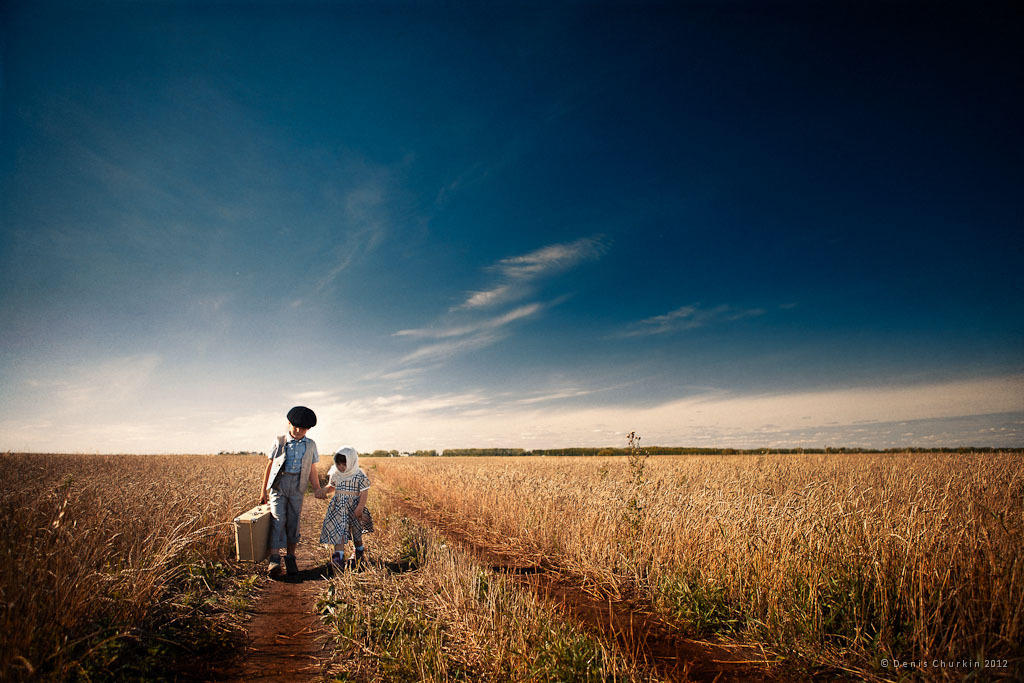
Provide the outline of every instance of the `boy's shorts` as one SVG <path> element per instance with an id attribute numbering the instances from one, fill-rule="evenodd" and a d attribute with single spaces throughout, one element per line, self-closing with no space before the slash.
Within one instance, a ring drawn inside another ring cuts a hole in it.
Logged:
<path id="1" fill-rule="evenodd" d="M 298 543 L 300 538 L 299 523 L 304 494 L 304 487 L 300 485 L 301 474 L 297 473 L 287 473 L 281 472 L 274 486 L 269 493 L 269 499 L 272 516 L 270 548 L 274 550 Z"/>

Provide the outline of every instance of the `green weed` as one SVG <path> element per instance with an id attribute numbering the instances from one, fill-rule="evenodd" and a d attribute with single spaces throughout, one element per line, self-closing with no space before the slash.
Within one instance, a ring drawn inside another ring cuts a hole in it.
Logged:
<path id="1" fill-rule="evenodd" d="M 745 622 L 742 611 L 729 599 L 725 587 L 721 584 L 701 575 L 697 570 L 684 574 L 678 574 L 661 581 L 655 600 L 663 606 L 666 612 L 682 623 L 688 624 L 696 635 L 733 634 L 741 630 Z"/>
<path id="2" fill-rule="evenodd" d="M 447 669 L 442 651 L 444 636 L 442 627 L 413 604 L 398 598 L 386 603 L 378 601 L 352 602 L 340 598 L 333 582 L 319 601 L 319 609 L 325 621 L 335 629 L 341 641 L 356 645 L 358 649 L 372 654 L 376 658 L 379 671 L 387 680 L 402 681 L 418 681 L 447 675 Z"/>
<path id="3" fill-rule="evenodd" d="M 533 650 L 534 657 L 529 670 L 529 679 L 556 682 L 601 681 L 606 680 L 606 670 L 605 651 L 597 641 L 565 624 L 552 624 L 542 633 L 539 642 L 534 643 Z"/>

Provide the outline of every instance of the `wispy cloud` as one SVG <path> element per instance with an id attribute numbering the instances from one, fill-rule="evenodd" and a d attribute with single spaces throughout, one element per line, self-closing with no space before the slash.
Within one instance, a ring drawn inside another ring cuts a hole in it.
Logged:
<path id="1" fill-rule="evenodd" d="M 440 207 L 445 206 L 456 195 L 467 188 L 479 183 L 488 177 L 496 167 L 501 166 L 500 162 L 492 167 L 479 162 L 473 165 L 439 190 L 435 199 L 435 206 Z"/>
<path id="2" fill-rule="evenodd" d="M 359 173 L 351 174 L 362 179 L 357 185 L 342 187 L 329 186 L 324 192 L 324 200 L 337 214 L 338 229 L 335 233 L 342 236 L 330 251 L 333 264 L 315 285 L 314 292 L 319 293 L 326 289 L 351 264 L 373 252 L 386 239 L 391 221 L 390 204 L 394 192 L 390 169 L 380 166 L 360 168 Z"/>
<path id="3" fill-rule="evenodd" d="M 430 344 L 421 347 L 401 358 L 400 363 L 404 364 L 432 362 L 448 358 L 457 354 L 486 347 L 491 345 L 504 338 L 504 336 L 490 333 L 480 333 L 469 337 Z"/>
<path id="4" fill-rule="evenodd" d="M 569 388 L 561 390 L 536 396 L 529 397 L 516 400 L 515 403 L 521 405 L 530 405 L 540 403 L 556 401 L 593 394 L 597 390 L 589 389 L 584 389 Z"/>
<path id="5" fill-rule="evenodd" d="M 1024 375 L 931 384 L 881 387 L 838 387 L 824 391 L 800 391 L 772 394 L 747 394 L 718 390 L 647 406 L 622 403 L 593 402 L 581 397 L 590 390 L 571 385 L 535 395 L 496 395 L 477 390 L 427 395 L 398 392 L 334 403 L 316 408 L 322 417 L 324 442 L 341 439 L 363 448 L 434 448 L 491 445 L 534 447 L 625 445 L 625 432 L 637 430 L 648 444 L 707 445 L 738 447 L 852 445 L 883 447 L 909 443 L 930 444 L 923 436 L 931 432 L 943 434 L 942 444 L 1019 444 L 1022 432 L 1021 403 Z M 997 431 L 979 432 L 980 426 Z"/>
<path id="6" fill-rule="evenodd" d="M 478 393 L 469 392 L 457 394 L 442 394 L 423 397 L 408 396 L 399 394 L 352 402 L 345 404 L 345 408 L 357 415 L 407 416 L 450 412 L 489 403 L 490 399 Z"/>
<path id="7" fill-rule="evenodd" d="M 536 302 L 519 307 L 501 315 L 471 322 L 460 326 L 400 330 L 393 335 L 425 339 L 437 339 L 445 341 L 424 345 L 401 358 L 400 364 L 435 362 L 448 358 L 460 353 L 480 349 L 494 344 L 506 338 L 508 334 L 504 328 L 517 321 L 535 316 L 546 308 L 557 304 L 558 300 L 547 304 Z"/>
<path id="8" fill-rule="evenodd" d="M 466 308 L 470 309 L 475 308 L 481 308 L 495 305 L 508 299 L 512 293 L 512 289 L 510 285 L 500 285 L 490 290 L 481 291 L 472 293 L 464 304 L 455 308 Z"/>
<path id="9" fill-rule="evenodd" d="M 335 395 L 335 392 L 322 390 L 313 390 L 294 394 L 293 399 L 300 401 L 323 401 L 332 399 Z"/>
<path id="10" fill-rule="evenodd" d="M 533 285 L 539 280 L 566 271 L 582 262 L 600 257 L 607 248 L 602 237 L 583 237 L 572 242 L 549 245 L 528 253 L 503 259 L 486 269 L 498 275 L 498 281 L 487 289 L 471 292 L 463 303 L 450 309 L 454 311 L 486 308 L 524 298 L 533 292 Z"/>
<path id="11" fill-rule="evenodd" d="M 632 323 L 618 336 L 627 337 L 648 336 L 679 332 L 698 328 L 713 324 L 729 322 L 762 315 L 766 312 L 762 308 L 742 309 L 723 304 L 709 309 L 701 308 L 700 304 L 693 304 L 678 308 L 665 314 L 652 317 Z"/>
<path id="12" fill-rule="evenodd" d="M 463 336 L 486 330 L 494 330 L 526 317 L 531 317 L 543 309 L 543 303 L 532 303 L 517 308 L 502 315 L 474 322 L 466 325 L 444 328 L 434 328 L 408 329 L 395 332 L 393 336 L 403 336 L 442 339 Z"/>
<path id="13" fill-rule="evenodd" d="M 392 372 L 388 372 L 375 376 L 369 376 L 363 378 L 365 379 L 378 379 L 389 381 L 407 380 L 422 374 L 429 368 L 426 367 L 417 367 L 413 368 L 406 368 Z"/>
<path id="14" fill-rule="evenodd" d="M 379 448 L 417 449 L 492 445 L 536 447 L 624 445 L 626 431 L 637 430 L 648 444 L 724 446 L 728 447 L 856 445 L 872 447 L 907 445 L 990 445 L 1018 447 L 1024 434 L 1024 374 L 931 384 L 870 387 L 836 387 L 831 390 L 752 394 L 715 390 L 654 405 L 598 402 L 582 397 L 589 390 L 573 383 L 537 394 L 493 393 L 478 389 L 422 394 L 404 390 L 344 399 L 329 389 L 306 393 L 319 418 L 314 436 L 324 453 L 345 442 L 364 450 Z M 0 418 L 0 447 L 105 452 L 208 452 L 222 449 L 269 448 L 272 435 L 285 427 L 281 406 L 224 414 L 223 419 L 199 419 L 183 414 L 168 416 L 161 412 L 133 415 L 130 421 L 101 419 L 103 415 L 80 414 L 59 405 L 49 411 L 38 410 L 28 419 Z M 146 376 L 145 362 L 117 362 L 134 368 L 127 376 Z M 114 376 L 103 366 L 95 378 Z M 125 379 L 121 385 L 137 385 L 138 380 Z M 111 405 L 100 410 L 109 415 Z"/>
<path id="15" fill-rule="evenodd" d="M 437 324 L 429 327 L 402 329 L 392 334 L 396 337 L 437 341 L 420 347 L 400 358 L 397 364 L 404 365 L 438 362 L 462 353 L 487 347 L 508 337 L 508 325 L 533 317 L 564 300 L 564 296 L 545 303 L 539 302 L 526 303 L 500 314 L 485 317 L 485 311 L 520 300 L 533 293 L 539 280 L 565 271 L 586 260 L 599 257 L 606 247 L 601 237 L 584 237 L 571 242 L 554 244 L 520 255 L 502 259 L 485 268 L 485 272 L 496 274 L 498 279 L 490 288 L 470 293 L 465 302 L 452 308 Z"/>
<path id="16" fill-rule="evenodd" d="M 55 395 L 70 409 L 89 409 L 116 404 L 135 399 L 150 379 L 161 360 L 157 354 L 142 354 L 111 359 L 90 367 L 81 367 L 69 370 L 67 379 L 59 380 L 55 386 Z"/>
<path id="17" fill-rule="evenodd" d="M 604 246 L 598 238 L 580 238 L 572 243 L 550 245 L 524 255 L 501 260 L 495 267 L 510 279 L 532 279 L 547 274 L 564 270 L 586 259 L 598 257 L 602 253 Z"/>
<path id="18" fill-rule="evenodd" d="M 11 396 L 0 399 L 5 417 L 18 416 L 29 424 L 38 420 L 51 422 L 58 433 L 80 431 L 82 425 L 109 425 L 112 421 L 129 420 L 144 413 L 153 402 L 150 397 L 159 390 L 154 379 L 163 359 L 158 354 L 139 354 L 127 356 L 114 356 L 77 364 L 49 363 L 35 368 L 18 382 L 17 389 Z"/>

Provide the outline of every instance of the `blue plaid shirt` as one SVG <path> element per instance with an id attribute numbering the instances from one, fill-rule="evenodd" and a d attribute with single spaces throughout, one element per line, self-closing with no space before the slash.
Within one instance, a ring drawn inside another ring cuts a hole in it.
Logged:
<path id="1" fill-rule="evenodd" d="M 301 473 L 301 461 L 306 449 L 307 438 L 304 437 L 298 440 L 290 439 L 286 442 L 285 449 L 285 462 L 282 470 L 287 473 Z M 316 463 L 319 459 L 317 453 L 314 453 L 312 462 Z"/>

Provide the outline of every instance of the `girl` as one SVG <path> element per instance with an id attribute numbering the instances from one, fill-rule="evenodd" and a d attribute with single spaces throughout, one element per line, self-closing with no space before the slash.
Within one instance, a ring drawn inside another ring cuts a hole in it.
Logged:
<path id="1" fill-rule="evenodd" d="M 335 492 L 330 500 L 321 531 L 320 544 L 333 544 L 334 548 L 331 563 L 338 570 L 344 570 L 344 547 L 350 537 L 355 546 L 355 561 L 358 565 L 363 559 L 364 553 L 362 534 L 373 531 L 373 525 L 366 504 L 370 482 L 367 476 L 358 466 L 358 454 L 354 448 L 347 446 L 338 450 L 334 455 L 334 464 L 328 472 L 328 485 L 323 489 L 325 493 Z"/>

